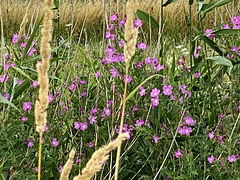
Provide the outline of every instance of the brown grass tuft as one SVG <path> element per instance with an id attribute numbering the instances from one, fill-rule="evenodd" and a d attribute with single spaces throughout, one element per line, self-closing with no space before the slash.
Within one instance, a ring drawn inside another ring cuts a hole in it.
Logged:
<path id="1" fill-rule="evenodd" d="M 74 177 L 74 179 L 72 180 L 90 180 L 94 175 L 97 172 L 101 169 L 102 165 L 108 158 L 108 153 L 116 148 L 121 144 L 123 140 L 125 140 L 128 135 L 130 134 L 126 133 L 123 133 L 125 134 L 119 134 L 118 138 L 112 142 L 111 142 L 106 146 L 101 148 L 94 152 L 91 158 L 86 165 L 86 166 L 78 176 Z"/>

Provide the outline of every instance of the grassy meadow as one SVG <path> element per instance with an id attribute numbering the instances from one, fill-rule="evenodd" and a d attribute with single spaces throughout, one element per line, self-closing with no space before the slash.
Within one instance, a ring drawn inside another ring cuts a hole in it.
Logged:
<path id="1" fill-rule="evenodd" d="M 240 176 L 240 65 L 240 0 L 107 0 L 1 0 L 0 5 L 0 56 L 0 180 L 30 180 L 35 179 L 53 180 L 57 179 L 64 180 L 171 180 L 220 179 L 238 180 Z"/>

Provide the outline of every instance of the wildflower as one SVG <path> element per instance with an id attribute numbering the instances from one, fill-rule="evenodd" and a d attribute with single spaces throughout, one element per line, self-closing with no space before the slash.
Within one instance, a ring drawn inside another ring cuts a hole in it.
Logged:
<path id="1" fill-rule="evenodd" d="M 25 111 L 30 110 L 32 109 L 31 104 L 31 102 L 24 102 L 23 107 L 24 112 Z"/>
<path id="2" fill-rule="evenodd" d="M 172 93 L 172 89 L 174 88 L 170 85 L 166 86 L 165 84 L 162 89 L 163 89 L 163 94 L 166 95 L 171 95 Z"/>
<path id="3" fill-rule="evenodd" d="M 228 158 L 227 158 L 229 162 L 235 162 L 237 160 L 235 155 L 230 155 L 232 156 L 228 156 Z"/>
<path id="4" fill-rule="evenodd" d="M 24 122 L 27 121 L 27 117 L 22 116 L 24 117 L 20 118 L 22 119 L 20 120 Z"/>
<path id="5" fill-rule="evenodd" d="M 152 58 L 148 57 L 146 58 L 145 59 L 145 64 L 150 64 L 151 63 L 151 59 Z"/>
<path id="6" fill-rule="evenodd" d="M 150 94 L 151 97 L 158 97 L 158 96 L 160 92 L 161 91 L 156 88 L 155 88 L 153 89 L 152 90 Z"/>
<path id="7" fill-rule="evenodd" d="M 87 93 L 87 92 L 84 88 L 83 93 L 80 94 L 81 97 L 84 97 Z"/>
<path id="8" fill-rule="evenodd" d="M 108 28 L 109 30 L 113 30 L 114 29 L 114 25 L 113 24 L 109 24 Z"/>
<path id="9" fill-rule="evenodd" d="M 142 23 L 140 19 L 138 19 L 134 21 L 134 24 L 136 28 L 138 28 L 142 26 Z"/>
<path id="10" fill-rule="evenodd" d="M 135 63 L 135 65 L 137 68 L 141 68 L 143 66 L 143 62 L 141 61 L 137 61 L 139 62 Z"/>
<path id="11" fill-rule="evenodd" d="M 24 42 L 19 45 L 23 48 L 25 48 L 27 43 L 25 42 Z"/>
<path id="12" fill-rule="evenodd" d="M 129 74 L 128 76 L 124 75 L 123 80 L 125 83 L 130 83 L 132 79 L 132 78 Z"/>
<path id="13" fill-rule="evenodd" d="M 214 132 L 212 130 L 208 135 L 209 138 L 212 139 L 214 138 Z"/>
<path id="14" fill-rule="evenodd" d="M 136 126 L 140 126 L 144 125 L 144 121 L 141 119 L 137 120 L 136 121 Z"/>
<path id="15" fill-rule="evenodd" d="M 109 108 L 107 107 L 108 108 L 104 108 L 104 113 L 106 116 L 110 116 L 111 112 Z"/>
<path id="16" fill-rule="evenodd" d="M 157 98 L 151 98 L 151 105 L 154 109 L 154 107 L 159 105 L 159 99 Z"/>
<path id="17" fill-rule="evenodd" d="M 24 81 L 25 80 L 18 80 L 17 83 L 17 85 L 21 85 Z"/>
<path id="18" fill-rule="evenodd" d="M 235 46 L 232 46 L 231 49 L 232 52 L 234 52 L 238 53 L 239 48 Z"/>
<path id="19" fill-rule="evenodd" d="M 59 143 L 56 138 L 53 138 L 51 142 L 52 145 L 56 147 L 56 145 L 57 147 Z"/>
<path id="20" fill-rule="evenodd" d="M 35 167 L 35 171 L 38 172 L 38 167 Z"/>
<path id="21" fill-rule="evenodd" d="M 8 70 L 10 66 L 8 62 L 9 61 L 5 61 L 5 63 L 4 70 L 7 71 Z"/>
<path id="22" fill-rule="evenodd" d="M 184 127 L 179 127 L 178 129 L 178 133 L 181 135 L 190 135 L 191 131 L 192 133 L 192 128 L 187 126 L 182 126 Z"/>
<path id="23" fill-rule="evenodd" d="M 115 68 L 111 69 L 109 71 L 111 75 L 111 77 L 114 77 L 112 78 L 119 76 L 119 73 L 117 69 Z"/>
<path id="24" fill-rule="evenodd" d="M 196 78 L 200 78 L 201 76 L 200 72 L 196 72 L 198 73 L 194 73 L 194 77 Z"/>
<path id="25" fill-rule="evenodd" d="M 146 44 L 144 43 L 139 43 L 137 46 L 139 49 L 144 50 L 146 49 Z"/>
<path id="26" fill-rule="evenodd" d="M 92 147 L 93 145 L 92 141 L 91 143 L 90 141 L 88 144 L 89 147 Z"/>
<path id="27" fill-rule="evenodd" d="M 206 37 L 210 37 L 212 39 L 216 36 L 214 34 L 210 34 L 212 33 L 212 29 L 206 29 L 205 33 L 206 35 Z"/>
<path id="28" fill-rule="evenodd" d="M 63 166 L 59 166 L 59 168 L 58 172 L 61 173 L 63 169 Z"/>
<path id="29" fill-rule="evenodd" d="M 124 40 L 121 39 L 118 43 L 119 45 L 119 47 L 124 47 Z"/>
<path id="30" fill-rule="evenodd" d="M 88 128 L 87 123 L 88 122 L 82 122 L 84 123 L 80 123 L 79 126 L 81 130 L 84 130 Z"/>
<path id="31" fill-rule="evenodd" d="M 7 81 L 9 77 L 5 75 L 1 75 L 0 78 L 0 82 L 2 83 Z"/>
<path id="32" fill-rule="evenodd" d="M 93 108 L 91 111 L 92 115 L 94 115 L 99 111 L 95 108 Z"/>
<path id="33" fill-rule="evenodd" d="M 5 99 L 10 100 L 10 96 L 9 93 L 5 93 L 3 96 Z"/>
<path id="34" fill-rule="evenodd" d="M 126 22 L 126 18 L 124 18 L 119 24 L 119 26 L 124 26 Z"/>
<path id="35" fill-rule="evenodd" d="M 222 28 L 223 29 L 230 29 L 230 26 L 228 24 L 224 24 Z"/>
<path id="36" fill-rule="evenodd" d="M 174 151 L 174 155 L 177 159 L 178 158 L 182 156 L 182 151 L 183 150 L 179 149 L 175 152 Z"/>
<path id="37" fill-rule="evenodd" d="M 201 51 L 201 46 L 197 46 L 196 49 L 197 51 Z"/>
<path id="38" fill-rule="evenodd" d="M 163 69 L 164 69 L 164 65 L 162 65 L 158 64 L 156 68 L 157 71 L 159 71 Z"/>
<path id="39" fill-rule="evenodd" d="M 184 117 L 185 123 L 190 126 L 194 126 L 196 124 L 196 120 L 193 120 L 193 118 L 189 116 L 185 116 L 187 117 Z"/>
<path id="40" fill-rule="evenodd" d="M 145 121 L 145 125 L 146 125 L 150 128 L 151 128 L 149 120 L 147 120 Z"/>
<path id="41" fill-rule="evenodd" d="M 27 145 L 28 147 L 32 147 L 34 145 L 33 140 L 29 139 L 27 141 L 28 144 Z"/>
<path id="42" fill-rule="evenodd" d="M 224 114 L 221 114 L 217 116 L 220 118 L 224 118 Z"/>
<path id="43" fill-rule="evenodd" d="M 145 89 L 143 89 L 139 92 L 140 96 L 142 96 L 146 94 Z"/>
<path id="44" fill-rule="evenodd" d="M 158 60 L 156 59 L 151 59 L 151 64 L 153 67 L 157 65 L 158 64 Z"/>
<path id="45" fill-rule="evenodd" d="M 106 31 L 105 36 L 106 39 L 110 39 L 111 37 L 111 33 L 108 31 Z"/>
<path id="46" fill-rule="evenodd" d="M 10 54 L 5 54 L 4 57 L 6 60 L 9 59 L 10 59 Z"/>
<path id="47" fill-rule="evenodd" d="M 170 100 L 175 100 L 176 98 L 176 94 L 172 95 L 170 95 Z"/>
<path id="48" fill-rule="evenodd" d="M 213 162 L 213 160 L 217 159 L 212 155 L 209 157 L 208 156 L 208 161 L 211 165 Z"/>
<path id="49" fill-rule="evenodd" d="M 86 84 L 86 81 L 85 80 L 81 80 L 78 82 L 82 85 Z"/>
<path id="50" fill-rule="evenodd" d="M 232 18 L 232 20 L 233 24 L 237 26 L 240 25 L 240 17 L 238 16 L 236 16 Z"/>
<path id="51" fill-rule="evenodd" d="M 89 116 L 88 118 L 90 122 L 90 124 L 92 124 L 96 123 L 97 116 Z"/>
<path id="52" fill-rule="evenodd" d="M 117 50 L 113 47 L 109 45 L 108 47 L 107 45 L 106 52 L 109 56 L 112 56 L 116 51 Z"/>
<path id="53" fill-rule="evenodd" d="M 17 34 L 13 34 L 12 41 L 13 44 L 16 44 L 18 41 L 18 34 L 16 33 Z"/>
<path id="54" fill-rule="evenodd" d="M 33 54 L 37 52 L 38 51 L 34 48 L 31 48 L 29 52 L 28 51 L 28 56 L 32 56 Z"/>
<path id="55" fill-rule="evenodd" d="M 110 17 L 110 21 L 116 21 L 118 18 L 118 14 L 116 14 L 118 13 L 114 14 Z"/>
<path id="56" fill-rule="evenodd" d="M 182 103 L 183 103 L 183 97 L 182 95 L 179 99 L 179 102 Z"/>
<path id="57" fill-rule="evenodd" d="M 132 111 L 137 111 L 138 109 L 138 107 L 137 106 L 133 106 Z"/>
<path id="58" fill-rule="evenodd" d="M 32 81 L 31 85 L 34 89 L 35 88 L 38 86 L 38 82 L 36 81 Z"/>
<path id="59" fill-rule="evenodd" d="M 74 122 L 74 128 L 76 129 L 80 129 L 80 123 L 76 122 Z"/>
<path id="60" fill-rule="evenodd" d="M 96 72 L 95 75 L 96 78 L 98 78 L 100 74 L 99 72 Z"/>
<path id="61" fill-rule="evenodd" d="M 159 136 L 158 138 L 156 134 L 154 134 L 153 137 L 154 143 L 157 144 L 159 139 L 160 139 Z"/>
<path id="62" fill-rule="evenodd" d="M 81 159 L 76 159 L 76 163 L 81 163 Z"/>
<path id="63" fill-rule="evenodd" d="M 199 55 L 195 50 L 193 54 L 195 59 L 196 59 L 200 56 Z"/>

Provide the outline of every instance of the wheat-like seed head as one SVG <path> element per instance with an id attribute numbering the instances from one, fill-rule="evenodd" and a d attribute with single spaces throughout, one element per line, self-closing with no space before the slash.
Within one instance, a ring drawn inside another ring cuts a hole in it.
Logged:
<path id="1" fill-rule="evenodd" d="M 101 169 L 102 165 L 108 158 L 108 153 L 119 146 L 122 142 L 124 140 L 128 137 L 129 134 L 127 133 L 122 133 L 124 134 L 119 134 L 118 138 L 112 142 L 111 142 L 106 146 L 101 148 L 94 152 L 91 158 L 86 165 L 86 166 L 78 176 L 74 177 L 74 179 L 72 180 L 90 180 L 94 175 L 97 172 Z"/>
<path id="2" fill-rule="evenodd" d="M 69 176 L 73 163 L 74 156 L 75 154 L 75 150 L 71 150 L 70 155 L 69 153 L 69 158 L 64 166 L 62 171 L 61 173 L 60 180 L 68 180 Z"/>

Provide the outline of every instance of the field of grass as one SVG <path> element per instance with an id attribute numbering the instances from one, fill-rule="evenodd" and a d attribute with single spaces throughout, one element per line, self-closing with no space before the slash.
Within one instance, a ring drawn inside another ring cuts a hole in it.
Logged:
<path id="1" fill-rule="evenodd" d="M 0 180 L 30 180 L 34 179 L 55 180 L 91 180 L 137 180 L 222 179 L 237 180 L 240 176 L 240 85 L 240 2 L 236 0 L 195 1 L 181 0 L 174 2 L 170 0 L 130 0 L 126 1 L 116 0 L 85 0 L 5 0 L 0 2 L 0 57 Z"/>

